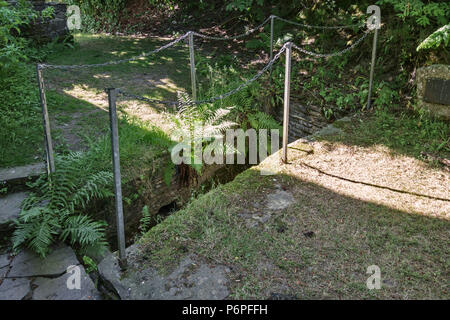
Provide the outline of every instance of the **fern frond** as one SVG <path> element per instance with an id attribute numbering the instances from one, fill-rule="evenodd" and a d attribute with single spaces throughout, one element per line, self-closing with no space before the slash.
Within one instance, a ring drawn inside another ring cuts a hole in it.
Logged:
<path id="1" fill-rule="evenodd" d="M 78 243 L 83 247 L 95 245 L 106 246 L 107 244 L 104 236 L 106 223 L 95 221 L 91 219 L 85 215 L 79 215 L 68 217 L 65 221 L 63 230 L 61 234 L 61 239 L 64 241 L 68 239 L 72 245 Z"/>

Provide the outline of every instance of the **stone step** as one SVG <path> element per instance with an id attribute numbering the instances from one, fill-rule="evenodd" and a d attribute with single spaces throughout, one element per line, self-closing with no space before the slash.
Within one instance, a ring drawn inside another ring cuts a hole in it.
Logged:
<path id="1" fill-rule="evenodd" d="M 25 200 L 27 196 L 27 192 L 18 192 L 10 194 L 0 197 L 0 232 L 9 231 L 13 229 L 13 220 L 18 218 L 19 214 L 21 210 L 21 203 Z"/>
<path id="2" fill-rule="evenodd" d="M 9 168 L 0 168 L 0 185 L 6 185 L 8 188 L 11 187 L 15 190 L 22 189 L 26 181 L 30 178 L 34 179 L 46 172 L 46 168 L 45 163 L 39 162 L 41 163 L 36 163 L 24 166 Z"/>

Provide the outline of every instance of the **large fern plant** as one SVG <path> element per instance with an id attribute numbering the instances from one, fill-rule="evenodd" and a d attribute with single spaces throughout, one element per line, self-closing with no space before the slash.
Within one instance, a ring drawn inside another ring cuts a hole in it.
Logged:
<path id="1" fill-rule="evenodd" d="M 190 158 L 190 164 L 199 174 L 203 165 L 194 162 L 194 145 L 198 143 L 201 147 L 203 151 L 207 150 L 212 147 L 214 142 L 222 139 L 226 130 L 237 126 L 236 122 L 227 120 L 227 116 L 230 112 L 232 108 L 219 108 L 215 110 L 211 110 L 209 105 L 204 106 L 192 104 L 189 96 L 186 93 L 178 92 L 178 99 L 180 103 L 180 107 L 173 119 L 175 126 L 172 132 L 173 140 L 180 144 L 190 148 L 192 151 L 190 155 L 184 155 L 185 158 Z M 233 146 L 224 143 L 223 155 L 237 152 Z"/>
<path id="2" fill-rule="evenodd" d="M 105 229 L 106 223 L 94 220 L 82 212 L 93 199 L 103 199 L 114 195 L 111 191 L 112 179 L 112 172 L 88 170 L 90 159 L 81 152 L 75 152 L 65 156 L 57 157 L 57 170 L 48 178 L 44 175 L 30 185 L 35 191 L 24 201 L 19 217 L 16 221 L 16 228 L 12 239 L 15 250 L 26 246 L 44 258 L 49 251 L 51 245 L 55 240 L 69 241 L 72 245 L 85 250 L 89 249 L 102 250 L 108 245 L 105 239 Z"/>

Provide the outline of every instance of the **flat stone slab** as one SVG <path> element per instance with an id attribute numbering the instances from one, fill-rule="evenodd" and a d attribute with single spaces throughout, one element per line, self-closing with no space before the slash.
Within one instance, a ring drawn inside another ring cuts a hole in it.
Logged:
<path id="1" fill-rule="evenodd" d="M 291 193 L 288 192 L 283 190 L 276 190 L 275 192 L 268 195 L 267 198 L 266 208 L 270 210 L 282 210 L 286 208 L 292 204 L 295 200 Z"/>
<path id="2" fill-rule="evenodd" d="M 3 279 L 0 285 L 0 300 L 21 300 L 29 293 L 31 289 L 30 284 L 30 279 L 25 278 L 11 279 L 7 278 Z"/>
<path id="3" fill-rule="evenodd" d="M 21 205 L 23 201 L 27 198 L 27 192 L 16 192 L 18 193 L 9 194 L 4 197 L 0 197 L 0 229 L 3 229 L 2 225 L 6 224 L 10 224 L 14 219 L 18 218 L 19 214 L 21 210 Z"/>
<path id="4" fill-rule="evenodd" d="M 70 290 L 67 283 L 73 283 L 71 278 L 74 274 L 73 271 L 70 273 L 66 273 L 59 277 L 55 278 L 48 278 L 38 277 L 33 282 L 33 286 L 36 286 L 32 294 L 32 300 L 99 300 L 101 297 L 90 277 L 86 273 L 84 267 L 80 265 L 78 266 L 80 273 L 80 285 L 79 289 L 73 287 Z"/>
<path id="5" fill-rule="evenodd" d="M 174 300 L 197 299 L 204 300 L 206 299 L 217 300 L 225 299 L 229 294 L 227 286 L 228 282 L 227 274 L 230 270 L 224 266 L 217 266 L 211 267 L 206 264 L 197 264 L 194 260 L 195 256 L 188 256 L 183 259 L 175 270 L 170 275 L 163 277 L 154 269 L 149 267 L 138 269 L 133 263 L 125 273 L 121 273 L 116 254 L 109 254 L 98 266 L 100 276 L 114 287 L 122 300 L 148 300 L 153 299 L 157 300 L 168 299 Z M 128 259 L 132 261 L 134 255 L 139 255 L 136 247 L 133 246 L 128 249 Z M 142 266 L 142 261 L 138 264 Z"/>
<path id="6" fill-rule="evenodd" d="M 19 180 L 23 180 L 29 177 L 35 177 L 40 175 L 46 172 L 46 168 L 44 163 L 37 163 L 24 166 L 10 168 L 0 169 L 0 181 L 15 182 Z"/>
<path id="7" fill-rule="evenodd" d="M 54 251 L 47 256 L 44 260 L 29 251 L 23 251 L 17 256 L 11 260 L 7 254 L 0 256 L 0 300 L 19 300 L 23 299 L 42 300 L 98 300 L 102 299 L 101 295 L 82 265 L 78 261 L 73 251 L 70 247 L 63 245 L 54 246 Z M 75 277 L 79 280 L 79 288 L 73 284 L 77 284 Z M 68 269 L 69 265 L 73 267 Z"/>
<path id="8" fill-rule="evenodd" d="M 343 132 L 341 129 L 336 127 L 331 124 L 330 124 L 312 135 L 311 137 L 317 137 L 330 136 L 342 134 Z"/>
<path id="9" fill-rule="evenodd" d="M 61 275 L 65 272 L 70 265 L 80 265 L 72 249 L 65 245 L 62 244 L 55 247 L 51 253 L 44 259 L 41 258 L 31 251 L 25 250 L 21 251 L 12 261 L 10 271 L 8 275 L 9 278 L 20 277 L 56 276 Z"/>
<path id="10" fill-rule="evenodd" d="M 10 262 L 9 254 L 2 254 L 4 255 L 0 255 L 0 269 L 5 267 L 9 266 Z"/>

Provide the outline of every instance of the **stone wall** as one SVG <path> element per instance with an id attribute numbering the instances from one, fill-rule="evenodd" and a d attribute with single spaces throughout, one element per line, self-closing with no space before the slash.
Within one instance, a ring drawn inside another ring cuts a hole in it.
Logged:
<path id="1" fill-rule="evenodd" d="M 169 185 L 164 181 L 163 174 L 165 166 L 171 162 L 170 155 L 166 154 L 156 160 L 154 167 L 150 166 L 144 169 L 140 179 L 127 183 L 123 181 L 124 189 L 124 197 L 131 198 L 131 203 L 124 202 L 124 215 L 125 229 L 128 240 L 132 240 L 129 235 L 137 234 L 142 216 L 142 208 L 147 205 L 150 215 L 154 217 L 161 213 L 161 208 L 173 204 L 178 208 L 184 204 L 190 199 L 192 192 L 208 180 L 216 176 L 221 170 L 226 170 L 225 165 L 205 165 L 202 174 L 198 177 L 196 182 L 189 185 L 180 184 L 180 178 L 178 173 L 173 174 Z M 98 216 L 97 218 L 104 219 L 108 224 L 108 236 L 113 244 L 115 240 L 116 226 L 115 215 L 110 212 L 114 212 L 114 208 L 105 208 L 104 213 L 109 213 L 108 216 Z M 133 201 L 133 194 L 140 195 Z"/>
<path id="2" fill-rule="evenodd" d="M 316 132 L 330 123 L 323 115 L 321 111 L 321 107 L 310 105 L 306 106 L 295 99 L 296 98 L 291 97 L 289 115 L 289 134 L 288 141 L 292 142 L 302 137 L 310 135 Z M 277 107 L 276 117 L 278 121 L 283 122 L 283 106 Z"/>
<path id="3" fill-rule="evenodd" d="M 54 17 L 51 19 L 46 19 L 43 21 L 39 20 L 29 26 L 25 27 L 22 31 L 25 36 L 32 38 L 40 42 L 46 42 L 65 38 L 69 35 L 69 31 L 67 27 L 66 20 L 67 20 L 66 15 L 67 6 L 66 4 L 50 2 L 45 3 L 44 1 L 31 1 L 35 10 L 40 12 L 48 7 L 54 7 Z M 16 1 L 8 1 L 11 5 L 15 5 Z"/>

